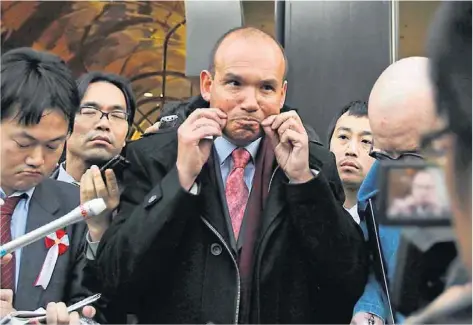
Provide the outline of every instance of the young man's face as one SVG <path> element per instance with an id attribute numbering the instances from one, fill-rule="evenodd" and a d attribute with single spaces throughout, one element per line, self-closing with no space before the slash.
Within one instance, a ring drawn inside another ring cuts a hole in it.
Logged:
<path id="1" fill-rule="evenodd" d="M 372 136 L 368 118 L 352 116 L 345 112 L 338 120 L 330 142 L 330 149 L 334 154 L 336 158 L 337 167 L 340 177 L 345 188 L 358 189 L 372 165 L 375 159 L 369 156 L 369 152 L 372 142 Z"/>
<path id="2" fill-rule="evenodd" d="M 126 99 L 122 91 L 117 87 L 110 83 L 101 81 L 90 84 L 84 96 L 81 101 L 81 108 L 85 107 L 92 112 L 96 109 L 110 114 L 108 118 L 102 115 L 99 111 L 96 115 L 80 114 L 76 115 L 73 131 L 67 143 L 67 150 L 86 161 L 93 162 L 105 162 L 120 153 L 125 144 L 126 137 L 128 132 L 128 124 L 126 119 L 122 120 L 114 117 L 112 112 L 116 112 L 115 116 L 119 116 L 121 112 L 127 113 Z"/>
<path id="3" fill-rule="evenodd" d="M 0 185 L 8 196 L 16 191 L 26 191 L 39 184 L 45 177 L 49 177 L 60 158 L 68 132 L 68 122 L 65 117 L 61 112 L 54 110 L 47 110 L 38 124 L 34 125 L 26 126 L 18 124 L 18 120 L 15 118 L 4 119 L 0 124 L 1 142 L 1 172 Z"/>

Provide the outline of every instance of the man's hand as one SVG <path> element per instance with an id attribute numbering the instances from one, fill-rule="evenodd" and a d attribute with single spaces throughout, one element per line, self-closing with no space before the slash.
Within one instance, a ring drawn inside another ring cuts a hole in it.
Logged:
<path id="1" fill-rule="evenodd" d="M 144 132 L 144 134 L 156 133 L 159 130 L 161 122 L 159 121 L 155 123 L 151 126 L 147 128 Z"/>
<path id="2" fill-rule="evenodd" d="M 270 138 L 273 145 L 276 159 L 278 163 L 292 183 L 304 183 L 310 180 L 314 177 L 309 168 L 309 143 L 307 134 L 300 118 L 294 110 L 277 115 L 273 115 L 266 118 L 261 124 L 266 135 Z"/>
<path id="3" fill-rule="evenodd" d="M 111 214 L 119 205 L 120 194 L 118 184 L 113 170 L 107 169 L 105 172 L 106 184 L 104 181 L 98 166 L 93 166 L 85 172 L 81 179 L 80 186 L 80 190 L 81 204 L 96 198 L 103 198 L 107 206 L 107 210 L 98 216 L 86 220 L 91 238 L 94 241 L 99 241 L 101 237 L 110 224 Z"/>
<path id="4" fill-rule="evenodd" d="M 3 265 L 7 263 L 12 259 L 12 255 L 10 254 L 6 254 L 8 255 L 3 256 L 0 261 L 0 265 Z"/>
<path id="5" fill-rule="evenodd" d="M 46 320 L 48 325 L 52 325 L 61 324 L 68 325 L 66 324 L 76 325 L 80 324 L 80 317 L 78 312 L 73 312 L 69 314 L 67 308 L 65 304 L 61 302 L 57 303 L 48 303 L 46 310 Z M 83 316 L 89 318 L 93 318 L 96 312 L 95 308 L 91 306 L 85 306 L 82 310 Z"/>
<path id="6" fill-rule="evenodd" d="M 13 303 L 13 291 L 9 289 L 0 289 L 0 318 L 6 316 L 11 313 L 15 311 L 15 310 L 12 305 Z"/>
<path id="7" fill-rule="evenodd" d="M 222 129 L 226 126 L 227 117 L 225 113 L 218 109 L 211 108 L 209 109 L 198 109 L 193 112 L 178 129 L 178 151 L 176 167 L 178 171 L 180 184 L 185 190 L 190 190 L 201 170 L 203 166 L 207 161 L 210 155 L 213 141 L 213 137 L 222 135 Z M 210 136 L 212 139 L 204 139 Z"/>
<path id="8" fill-rule="evenodd" d="M 384 323 L 382 319 L 375 315 L 371 313 L 365 312 L 357 312 L 353 317 L 351 321 L 351 325 L 383 325 Z"/>

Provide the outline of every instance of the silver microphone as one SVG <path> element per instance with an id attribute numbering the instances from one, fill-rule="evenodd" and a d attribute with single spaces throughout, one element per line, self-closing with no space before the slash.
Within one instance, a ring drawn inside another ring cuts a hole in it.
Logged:
<path id="1" fill-rule="evenodd" d="M 0 258 L 20 248 L 22 248 L 40 239 L 41 239 L 54 232 L 65 227 L 98 215 L 107 209 L 105 202 L 102 198 L 97 198 L 84 203 L 67 214 L 53 221 L 17 238 L 1 246 L 0 247 Z"/>

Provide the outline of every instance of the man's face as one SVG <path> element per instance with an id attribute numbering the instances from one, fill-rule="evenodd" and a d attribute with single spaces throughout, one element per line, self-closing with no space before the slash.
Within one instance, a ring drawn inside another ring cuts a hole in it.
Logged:
<path id="1" fill-rule="evenodd" d="M 67 142 L 67 150 L 74 154 L 74 156 L 81 157 L 84 161 L 93 162 L 105 162 L 120 153 L 125 144 L 126 137 L 128 130 L 128 125 L 126 120 L 117 120 L 109 116 L 110 120 L 104 116 L 99 120 L 101 113 L 92 118 L 85 114 L 77 114 L 72 134 L 70 138 Z M 90 84 L 81 102 L 81 108 L 86 107 L 95 108 L 104 112 L 121 111 L 126 112 L 126 100 L 124 95 L 120 89 L 111 83 L 101 81 Z"/>
<path id="2" fill-rule="evenodd" d="M 213 78 L 210 72 L 204 70 L 201 74 L 201 88 L 202 96 L 210 103 L 210 107 L 218 108 L 227 114 L 227 123 L 223 131 L 224 135 L 237 145 L 247 145 L 261 136 L 262 130 L 259 123 L 271 115 L 279 114 L 284 103 L 286 91 L 286 84 L 284 80 L 285 63 L 281 51 L 275 43 L 265 38 L 244 38 L 236 36 L 229 36 L 221 45 L 217 52 L 215 60 L 215 74 Z"/>
<path id="3" fill-rule="evenodd" d="M 422 206 L 431 204 L 435 203 L 436 191 L 436 186 L 434 177 L 428 172 L 418 172 L 415 176 L 412 183 L 412 194 L 417 204 Z"/>
<path id="4" fill-rule="evenodd" d="M 0 181 L 2 189 L 9 195 L 16 191 L 25 191 L 39 184 L 45 177 L 49 177 L 56 165 L 62 153 L 63 147 L 68 134 L 68 122 L 63 114 L 54 110 L 47 110 L 38 124 L 29 126 L 20 125 L 16 119 L 9 119 L 1 121 L 1 177 Z"/>
<path id="5" fill-rule="evenodd" d="M 375 159 L 369 156 L 369 152 L 372 142 L 372 136 L 368 118 L 352 116 L 347 112 L 338 119 L 335 129 L 330 141 L 330 150 L 335 154 L 338 172 L 344 186 L 356 189 L 358 189 L 372 165 Z"/>

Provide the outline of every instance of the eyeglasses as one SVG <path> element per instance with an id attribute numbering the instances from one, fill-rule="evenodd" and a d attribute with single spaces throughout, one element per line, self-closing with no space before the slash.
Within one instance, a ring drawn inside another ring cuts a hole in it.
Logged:
<path id="1" fill-rule="evenodd" d="M 79 111 L 80 115 L 92 120 L 97 121 L 101 120 L 104 116 L 111 122 L 119 123 L 126 122 L 128 118 L 128 113 L 124 111 L 120 110 L 114 110 L 110 112 L 105 112 L 95 107 L 91 106 L 82 106 Z"/>
<path id="2" fill-rule="evenodd" d="M 408 151 L 392 152 L 376 151 L 374 148 L 373 144 L 372 144 L 369 152 L 369 156 L 377 160 L 384 161 L 388 160 L 403 161 L 417 161 L 424 160 L 423 156 L 419 151 L 415 150 Z"/>
<path id="3" fill-rule="evenodd" d="M 396 153 L 388 153 L 377 151 L 371 151 L 370 150 L 369 155 L 370 156 L 377 160 L 392 160 L 403 161 L 424 160 L 424 158 L 420 153 L 413 151 L 402 152 Z"/>

